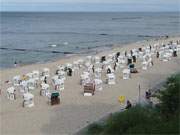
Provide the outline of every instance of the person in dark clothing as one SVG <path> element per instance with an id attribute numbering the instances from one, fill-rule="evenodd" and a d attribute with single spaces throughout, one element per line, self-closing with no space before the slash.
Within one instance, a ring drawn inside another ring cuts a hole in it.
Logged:
<path id="1" fill-rule="evenodd" d="M 146 99 L 150 99 L 151 95 L 151 91 L 149 89 L 148 92 L 147 90 L 145 94 L 146 98 Z"/>
<path id="2" fill-rule="evenodd" d="M 111 74 L 111 71 L 109 67 L 107 70 L 107 74 Z"/>
<path id="3" fill-rule="evenodd" d="M 125 56 L 127 56 L 127 51 L 125 51 Z"/>
<path id="4" fill-rule="evenodd" d="M 159 58 L 159 52 L 157 52 L 156 55 L 157 58 Z"/>
<path id="5" fill-rule="evenodd" d="M 104 63 L 102 62 L 106 61 L 106 57 L 104 56 L 102 56 L 101 59 L 101 63 Z"/>
<path id="6" fill-rule="evenodd" d="M 55 74 L 58 75 L 59 69 L 58 71 L 57 69 Z"/>
<path id="7" fill-rule="evenodd" d="M 92 68 L 93 74 L 95 71 L 94 66 L 93 64 Z"/>
<path id="8" fill-rule="evenodd" d="M 14 65 L 15 68 L 17 66 L 17 62 L 15 60 Z"/>
<path id="9" fill-rule="evenodd" d="M 136 56 L 132 56 L 133 62 L 136 63 Z"/>
<path id="10" fill-rule="evenodd" d="M 132 107 L 132 105 L 130 101 L 128 100 L 127 99 L 127 104 L 125 108 L 126 109 L 128 109 Z"/>
<path id="11" fill-rule="evenodd" d="M 47 83 L 47 77 L 45 75 L 44 82 L 46 85 Z"/>
<path id="12" fill-rule="evenodd" d="M 117 66 L 116 62 L 115 61 L 114 68 L 115 71 Z"/>
<path id="13" fill-rule="evenodd" d="M 120 52 L 117 52 L 116 57 L 117 59 L 120 55 Z"/>
<path id="14" fill-rule="evenodd" d="M 72 76 L 72 69 L 70 68 L 68 68 L 68 76 Z"/>
<path id="15" fill-rule="evenodd" d="M 133 55 L 133 51 L 131 50 L 130 49 L 131 57 Z"/>

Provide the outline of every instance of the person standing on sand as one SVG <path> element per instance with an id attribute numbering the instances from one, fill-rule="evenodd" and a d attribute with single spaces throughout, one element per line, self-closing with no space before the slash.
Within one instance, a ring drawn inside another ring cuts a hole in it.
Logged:
<path id="1" fill-rule="evenodd" d="M 125 51 L 125 58 L 127 55 L 127 51 Z"/>
<path id="2" fill-rule="evenodd" d="M 159 58 L 159 52 L 157 52 L 156 55 L 157 58 Z"/>
<path id="3" fill-rule="evenodd" d="M 14 67 L 17 67 L 17 62 L 15 60 L 14 65 Z"/>
<path id="4" fill-rule="evenodd" d="M 94 66 L 93 64 L 92 68 L 93 74 L 95 71 Z"/>
<path id="5" fill-rule="evenodd" d="M 115 72 L 117 65 L 115 61 L 114 68 L 114 70 Z"/>

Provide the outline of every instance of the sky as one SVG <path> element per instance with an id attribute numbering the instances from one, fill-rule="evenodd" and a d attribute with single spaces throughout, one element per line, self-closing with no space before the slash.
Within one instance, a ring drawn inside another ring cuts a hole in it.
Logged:
<path id="1" fill-rule="evenodd" d="M 180 0 L 0 0 L 0 11 L 60 11 L 65 12 L 69 11 L 71 12 L 75 11 L 80 12 L 78 11 L 93 12 L 103 11 L 122 12 L 127 11 L 150 12 L 154 12 L 161 11 L 159 12 L 170 11 L 180 11 Z"/>

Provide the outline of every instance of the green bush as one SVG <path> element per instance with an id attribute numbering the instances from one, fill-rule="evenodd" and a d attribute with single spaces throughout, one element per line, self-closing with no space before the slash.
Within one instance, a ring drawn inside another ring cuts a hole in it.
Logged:
<path id="1" fill-rule="evenodd" d="M 88 134 L 93 135 L 100 134 L 98 133 L 102 132 L 103 128 L 103 126 L 99 124 L 93 123 L 95 124 L 91 124 L 88 128 Z"/>
<path id="2" fill-rule="evenodd" d="M 102 124 L 95 123 L 97 124 L 92 124 L 88 127 L 86 128 L 88 129 L 86 133 L 83 134 L 100 135 L 110 135 L 110 134 L 114 135 L 135 134 L 169 134 L 178 135 L 179 133 L 179 107 L 180 103 L 179 99 L 180 95 L 179 96 L 180 90 L 180 74 L 177 74 L 167 79 L 166 86 L 165 84 L 164 90 L 160 90 L 158 97 L 160 101 L 160 105 L 156 108 L 152 108 L 148 106 L 143 107 L 138 105 L 127 110 L 123 112 L 119 112 L 115 113 L 108 117 L 108 119 Z M 164 116 L 168 116 L 169 117 L 164 117 Z"/>
<path id="3" fill-rule="evenodd" d="M 159 95 L 157 97 L 159 98 L 160 102 L 160 110 L 162 113 L 164 115 L 168 117 L 170 116 L 168 115 L 172 115 L 176 114 L 177 115 L 179 111 L 180 99 L 179 101 L 180 93 L 180 74 L 176 74 L 178 75 L 170 76 L 172 77 L 168 78 L 166 83 L 165 86 L 164 90 L 160 91 Z"/>

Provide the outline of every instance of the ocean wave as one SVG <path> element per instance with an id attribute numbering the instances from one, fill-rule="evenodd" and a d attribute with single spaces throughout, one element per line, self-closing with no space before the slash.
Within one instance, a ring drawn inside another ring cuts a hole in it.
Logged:
<path id="1" fill-rule="evenodd" d="M 63 51 L 51 50 L 47 50 L 33 49 L 19 48 L 14 48 L 0 47 L 1 50 L 5 50 L 9 51 L 7 50 L 13 51 L 11 50 L 15 51 L 28 52 L 35 52 L 48 53 L 55 53 L 68 54 L 75 54 L 75 52 L 69 51 Z"/>
<path id="2" fill-rule="evenodd" d="M 21 34 L 19 35 L 24 34 L 32 34 L 41 35 L 56 34 L 56 35 L 63 34 L 70 34 L 74 35 L 72 34 L 78 35 L 76 34 L 85 35 L 107 35 L 109 34 L 104 33 L 100 34 L 102 33 L 98 34 L 100 33 L 87 33 L 81 32 L 83 33 L 79 32 L 65 32 L 51 31 L 44 31 L 40 32 L 38 31 L 30 32 L 26 31 L 26 32 L 19 31 L 13 32 L 15 31 L 2 31 L 3 34 Z"/>
<path id="3" fill-rule="evenodd" d="M 142 19 L 142 17 L 119 17 L 117 18 L 112 18 L 112 20 L 129 20 L 134 19 L 132 20 L 137 19 Z"/>
<path id="4" fill-rule="evenodd" d="M 148 37 L 149 38 L 158 37 L 160 36 L 148 35 L 138 35 L 138 37 Z"/>

